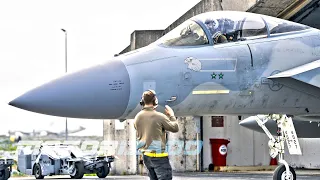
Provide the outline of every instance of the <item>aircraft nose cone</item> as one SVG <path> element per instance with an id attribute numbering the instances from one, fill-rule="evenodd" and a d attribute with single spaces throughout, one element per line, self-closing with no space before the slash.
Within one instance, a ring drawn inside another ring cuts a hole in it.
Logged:
<path id="1" fill-rule="evenodd" d="M 23 109 L 43 114 L 65 117 L 97 119 L 115 119 L 121 116 L 127 108 L 130 92 L 130 81 L 128 72 L 122 61 L 110 61 L 105 64 L 97 66 L 71 74 L 50 82 L 32 90 L 17 98 L 9 103 L 11 105 Z"/>

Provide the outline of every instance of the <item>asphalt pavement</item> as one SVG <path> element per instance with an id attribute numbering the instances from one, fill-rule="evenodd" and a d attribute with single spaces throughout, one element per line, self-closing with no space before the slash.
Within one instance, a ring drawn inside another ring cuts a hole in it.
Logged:
<path id="1" fill-rule="evenodd" d="M 189 180 L 208 179 L 231 180 L 272 180 L 272 172 L 270 171 L 259 171 L 255 172 L 212 172 L 208 173 L 208 172 L 201 173 L 197 172 L 191 173 L 190 172 L 186 173 L 174 173 L 174 175 L 173 180 Z M 303 170 L 301 171 L 297 171 L 297 180 L 319 180 L 320 178 L 320 171 L 307 171 Z M 119 176 L 111 175 L 107 177 L 106 178 L 106 179 L 125 180 L 133 179 L 134 180 L 146 180 L 150 179 L 146 176 L 135 175 L 131 175 Z M 45 179 L 70 179 L 70 177 L 68 176 L 48 176 L 50 177 L 45 177 Z M 95 176 L 84 176 L 83 180 L 87 180 L 100 179 Z M 13 177 L 12 179 L 26 180 L 35 179 L 34 177 L 29 177 L 17 178 Z"/>

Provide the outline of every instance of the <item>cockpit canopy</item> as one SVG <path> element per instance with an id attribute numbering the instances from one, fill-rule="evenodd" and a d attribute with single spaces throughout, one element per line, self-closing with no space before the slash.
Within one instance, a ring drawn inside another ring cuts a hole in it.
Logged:
<path id="1" fill-rule="evenodd" d="M 191 46 L 209 44 L 209 40 L 208 40 L 204 30 L 203 29 L 198 23 L 192 20 L 187 20 L 176 28 L 171 31 L 162 38 L 160 40 L 162 39 L 162 43 L 165 45 L 170 46 Z"/>
<path id="2" fill-rule="evenodd" d="M 263 15 L 244 12 L 230 11 L 214 11 L 212 12 L 204 13 L 196 16 L 186 21 L 158 40 L 157 43 L 169 46 L 193 46 L 224 43 L 248 40 L 250 39 L 265 38 L 270 37 L 276 34 L 305 30 L 311 27 L 285 20 Z"/>

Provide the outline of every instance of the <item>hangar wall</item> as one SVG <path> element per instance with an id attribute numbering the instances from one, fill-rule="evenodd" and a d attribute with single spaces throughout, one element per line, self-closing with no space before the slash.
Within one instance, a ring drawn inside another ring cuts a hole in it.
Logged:
<path id="1" fill-rule="evenodd" d="M 263 14 L 276 17 L 279 14 L 283 11 L 290 5 L 295 2 L 297 2 L 297 0 L 280 0 L 282 1 L 276 0 L 262 0 L 258 2 L 257 2 L 255 6 L 253 6 L 247 11 L 252 12 L 259 14 Z"/>
<path id="2" fill-rule="evenodd" d="M 319 147 L 320 143 L 320 139 L 304 139 L 300 138 L 299 141 L 301 148 L 302 153 L 303 155 L 302 156 L 296 155 L 285 155 L 285 159 L 288 163 L 294 167 L 303 168 L 320 169 L 320 162 L 319 157 L 320 151 Z M 288 152 L 287 148 L 285 148 L 286 150 L 286 152 Z"/>
<path id="3" fill-rule="evenodd" d="M 201 145 L 199 144 L 200 136 L 200 117 L 179 117 L 178 120 L 179 128 L 179 132 L 175 133 L 168 133 L 168 152 L 170 153 L 169 158 L 172 168 L 175 172 L 196 171 L 200 171 L 200 157 Z"/>
<path id="4" fill-rule="evenodd" d="M 211 127 L 211 116 L 203 116 L 203 150 L 204 162 L 203 164 L 205 169 L 207 168 L 212 161 L 210 139 L 213 138 L 226 139 L 230 141 L 228 145 L 227 164 L 229 166 L 240 166 L 269 165 L 270 161 L 268 146 L 267 147 L 268 140 L 267 135 L 253 131 L 240 126 L 239 123 L 238 116 L 224 116 L 224 127 Z"/>
<path id="5" fill-rule="evenodd" d="M 136 174 L 137 170 L 136 144 L 136 133 L 133 124 L 133 120 L 128 120 L 123 122 L 119 122 L 119 120 L 104 120 L 104 145 L 107 150 L 106 154 L 110 155 L 114 155 L 117 157 L 112 165 L 111 174 L 119 174 L 123 175 L 128 174 Z"/>
<path id="6" fill-rule="evenodd" d="M 163 33 L 163 30 L 136 30 L 131 34 L 130 39 L 130 45 L 120 52 L 119 54 L 122 54 L 139 48 L 144 47 L 155 41 L 161 37 Z"/>
<path id="7" fill-rule="evenodd" d="M 268 142 L 269 140 L 266 134 L 253 131 L 240 126 L 239 121 L 237 116 L 224 116 L 224 127 L 211 127 L 211 123 L 210 116 L 204 116 L 203 121 L 203 151 L 204 169 L 207 169 L 209 165 L 212 161 L 211 151 L 210 138 L 220 138 L 227 139 L 231 142 L 228 145 L 227 166 L 265 166 L 269 165 L 270 161 Z M 285 156 L 285 160 L 292 166 L 298 168 L 312 168 L 320 169 L 320 163 L 319 159 L 320 149 L 319 150 L 320 139 L 306 139 L 300 138 L 299 141 L 301 148 L 302 152 L 302 156 L 296 155 L 291 155 L 287 152 L 289 152 L 286 145 L 285 147 L 286 151 Z"/>

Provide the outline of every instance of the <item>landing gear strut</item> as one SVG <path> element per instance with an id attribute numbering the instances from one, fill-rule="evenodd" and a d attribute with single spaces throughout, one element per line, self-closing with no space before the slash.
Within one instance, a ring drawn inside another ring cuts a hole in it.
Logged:
<path id="1" fill-rule="evenodd" d="M 258 124 L 264 131 L 270 139 L 268 143 L 269 149 L 269 153 L 272 158 L 275 158 L 279 154 L 279 160 L 277 161 L 283 165 L 278 166 L 274 172 L 273 176 L 273 180 L 296 180 L 296 175 L 294 169 L 288 165 L 288 164 L 284 159 L 284 143 L 286 140 L 290 155 L 293 154 L 301 155 L 301 151 L 294 126 L 291 118 L 284 115 L 274 114 L 269 115 L 257 115 L 257 118 L 255 118 Z M 277 130 L 277 138 L 275 139 L 270 132 L 266 127 L 265 124 L 269 120 L 276 121 L 278 129 Z"/>

